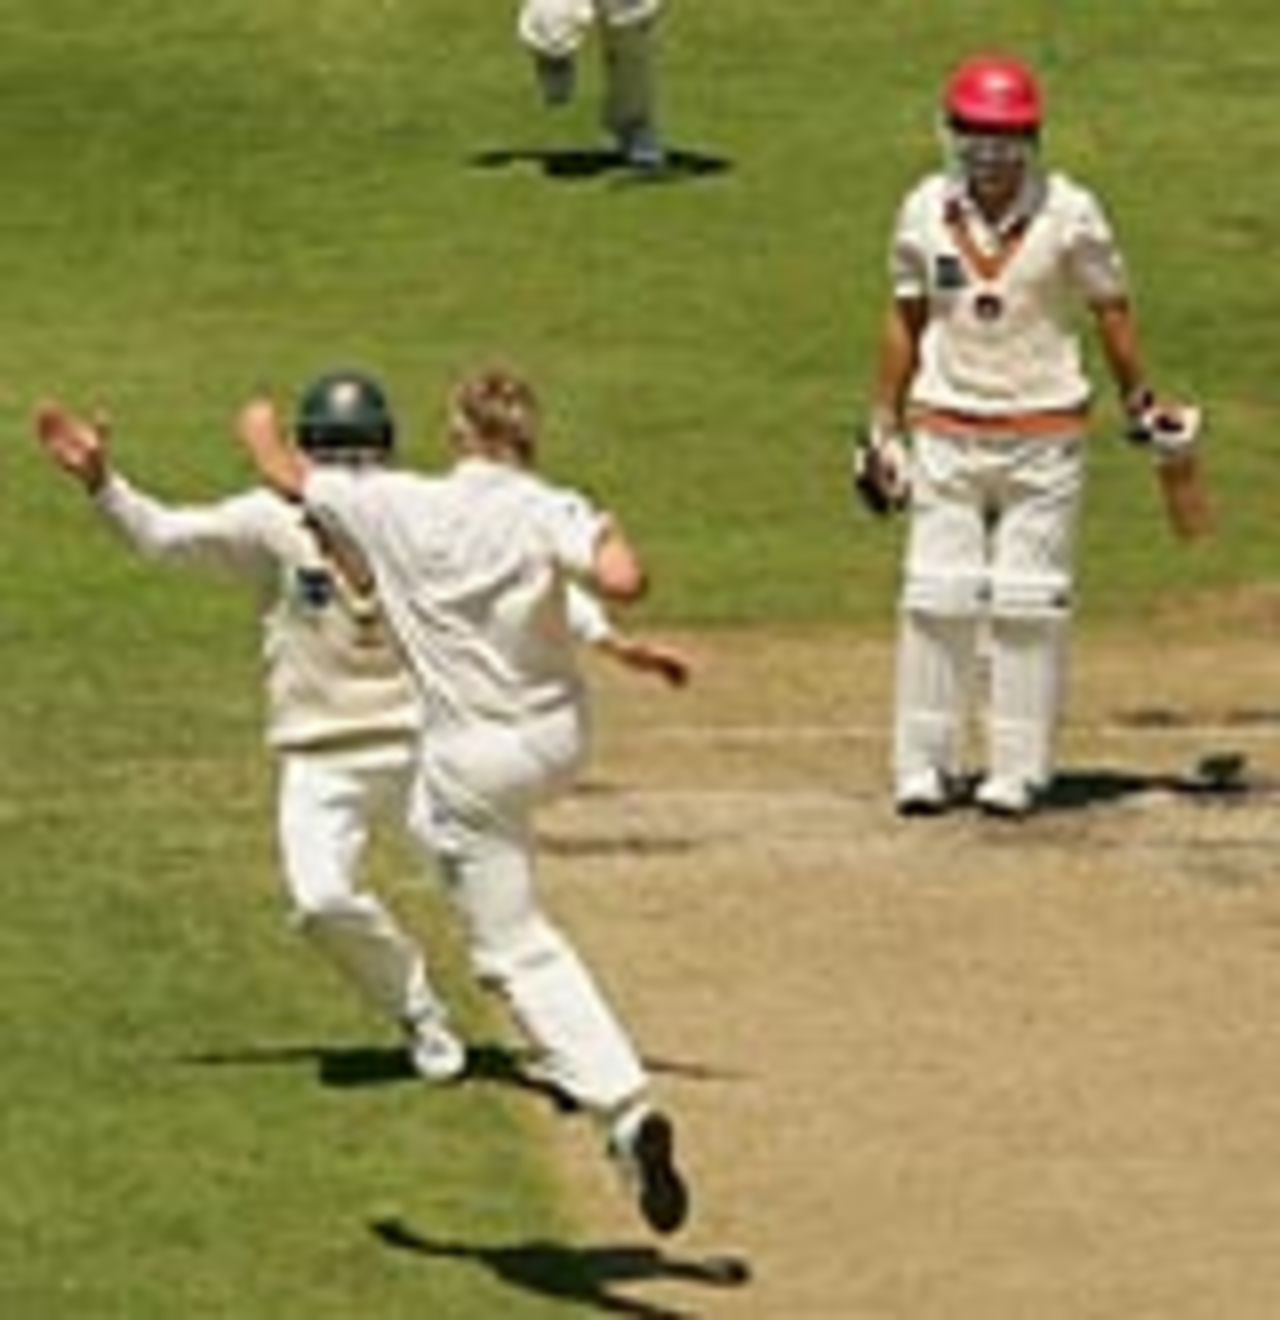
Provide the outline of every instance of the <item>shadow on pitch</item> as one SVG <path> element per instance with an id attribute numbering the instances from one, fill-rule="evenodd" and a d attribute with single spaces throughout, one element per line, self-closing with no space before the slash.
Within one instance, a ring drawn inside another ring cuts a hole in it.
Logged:
<path id="1" fill-rule="evenodd" d="M 494 1043 L 469 1046 L 466 1080 L 507 1086 L 537 1094 L 549 1101 L 555 1110 L 563 1114 L 574 1114 L 580 1107 L 576 1100 L 537 1074 L 532 1051 Z M 702 1064 L 647 1056 L 642 1060 L 647 1070 L 656 1075 L 679 1077 L 688 1081 L 742 1081 L 743 1074 Z"/>
<path id="2" fill-rule="evenodd" d="M 420 1081 L 403 1046 L 341 1046 L 293 1045 L 289 1046 L 266 1046 L 206 1052 L 183 1056 L 179 1062 L 208 1067 L 241 1067 L 303 1066 L 314 1068 L 321 1085 L 337 1089 L 356 1088 Z M 468 1045 L 466 1070 L 456 1086 L 471 1083 L 495 1083 L 541 1094 L 563 1109 L 573 1108 L 570 1101 L 540 1079 L 529 1067 L 530 1052 L 495 1043 Z"/>
<path id="3" fill-rule="evenodd" d="M 301 1066 L 313 1068 L 321 1085 L 339 1090 L 420 1081 L 403 1046 L 328 1046 L 308 1045 L 252 1046 L 236 1049 L 206 1051 L 180 1056 L 179 1063 L 204 1067 L 248 1068 Z M 570 1114 L 578 1108 L 574 1100 L 538 1074 L 532 1050 L 492 1041 L 468 1044 L 466 1071 L 458 1082 L 450 1085 L 494 1084 L 529 1092 L 548 1100 L 557 1111 Z M 654 1073 L 679 1076 L 692 1080 L 734 1080 L 737 1075 L 703 1065 L 672 1060 L 646 1059 L 646 1066 Z"/>
<path id="4" fill-rule="evenodd" d="M 1070 811 L 1153 793 L 1168 794 L 1208 804 L 1235 801 L 1262 791 L 1263 785 L 1249 777 L 1245 755 L 1234 752 L 1222 752 L 1203 756 L 1187 772 L 1151 774 L 1104 769 L 1065 771 L 1058 774 L 1046 794 L 1043 805 L 1048 811 Z"/>
<path id="5" fill-rule="evenodd" d="M 479 152 L 467 159 L 473 168 L 492 170 L 528 165 L 548 178 L 563 181 L 580 181 L 608 177 L 619 183 L 649 184 L 687 181 L 727 172 L 734 167 L 727 158 L 691 150 L 669 149 L 664 165 L 655 169 L 639 170 L 628 164 L 620 151 L 608 149 L 497 148 Z"/>
<path id="6" fill-rule="evenodd" d="M 614 1290 L 620 1285 L 662 1280 L 687 1282 L 719 1289 L 743 1287 L 751 1280 L 747 1259 L 732 1254 L 697 1258 L 678 1256 L 650 1246 L 617 1245 L 575 1247 L 543 1239 L 505 1244 L 478 1244 L 425 1236 L 397 1218 L 383 1218 L 369 1222 L 369 1230 L 383 1246 L 433 1260 L 453 1260 L 474 1264 L 509 1286 L 582 1307 L 645 1320 L 691 1320 L 692 1313 L 629 1298 Z"/>

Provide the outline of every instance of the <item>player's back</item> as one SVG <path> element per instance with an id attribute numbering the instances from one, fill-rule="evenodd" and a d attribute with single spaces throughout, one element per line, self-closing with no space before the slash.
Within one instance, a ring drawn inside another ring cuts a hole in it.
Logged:
<path id="1" fill-rule="evenodd" d="M 484 719 L 511 722 L 581 703 L 581 686 L 565 610 L 566 579 L 556 553 L 557 528 L 576 498 L 511 465 L 466 459 L 445 477 L 428 478 L 406 473 L 370 473 L 345 484 L 347 493 L 329 502 L 331 482 L 316 483 L 321 507 L 337 516 L 366 551 L 376 573 L 380 598 L 416 677 L 428 722 Z"/>

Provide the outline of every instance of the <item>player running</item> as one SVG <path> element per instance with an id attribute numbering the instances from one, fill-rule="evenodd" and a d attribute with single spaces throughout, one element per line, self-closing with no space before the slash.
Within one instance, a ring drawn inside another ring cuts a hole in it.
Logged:
<path id="1" fill-rule="evenodd" d="M 587 703 L 567 620 L 567 586 L 575 579 L 619 603 L 634 600 L 646 591 L 645 570 L 618 522 L 573 491 L 549 485 L 532 471 L 538 447 L 538 409 L 532 389 L 506 371 L 486 371 L 464 381 L 452 396 L 448 431 L 456 463 L 446 475 L 431 477 L 381 469 L 346 470 L 320 463 L 284 440 L 273 403 L 255 399 L 241 413 L 240 433 L 263 479 L 369 564 L 388 621 L 411 671 L 424 717 L 412 828 L 436 861 L 466 926 L 473 963 L 482 981 L 500 991 L 538 1052 L 543 1076 L 599 1120 L 607 1135 L 607 1148 L 633 1189 L 645 1220 L 660 1233 L 677 1230 L 688 1215 L 688 1190 L 674 1162 L 672 1121 L 648 1100 L 649 1078 L 627 1034 L 569 941 L 544 913 L 534 892 L 534 808 L 568 787 L 587 756 Z"/>
<path id="2" fill-rule="evenodd" d="M 657 127 L 655 81 L 655 42 L 661 0 L 524 0 L 518 18 L 518 39 L 531 51 L 542 96 L 547 105 L 561 105 L 573 98 L 576 82 L 576 56 L 590 26 L 597 25 L 604 67 L 603 125 L 616 143 L 624 161 L 638 171 L 658 171 L 666 162 L 666 153 Z"/>
<path id="3" fill-rule="evenodd" d="M 169 507 L 138 489 L 114 467 L 105 428 L 50 402 L 37 412 L 37 435 L 51 458 L 83 486 L 115 530 L 148 559 L 227 571 L 255 587 L 260 605 L 266 688 L 267 741 L 279 759 L 278 832 L 284 881 L 295 927 L 332 961 L 368 1003 L 405 1030 L 412 1066 L 426 1081 L 447 1082 L 464 1072 L 466 1054 L 429 979 L 423 951 L 379 897 L 360 888 L 360 867 L 374 825 L 406 822 L 422 721 L 415 692 L 388 631 L 368 574 L 296 505 L 263 487 L 208 505 Z M 395 423 L 385 394 L 376 381 L 359 371 L 336 371 L 317 378 L 300 396 L 294 430 L 297 443 L 316 465 L 344 470 L 383 468 L 395 453 Z M 581 591 L 570 596 L 570 627 L 576 639 L 600 647 L 628 666 L 657 673 L 675 685 L 687 680 L 687 664 L 677 651 L 616 632 L 598 603 Z"/>

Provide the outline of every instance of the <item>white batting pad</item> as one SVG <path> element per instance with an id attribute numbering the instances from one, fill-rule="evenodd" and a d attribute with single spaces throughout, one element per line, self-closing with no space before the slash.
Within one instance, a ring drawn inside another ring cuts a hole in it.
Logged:
<path id="1" fill-rule="evenodd" d="M 899 785 L 931 771 L 953 776 L 959 769 L 962 741 L 972 680 L 977 621 L 974 616 L 940 617 L 909 610 L 902 613 L 897 659 L 896 698 L 894 737 L 894 772 Z"/>

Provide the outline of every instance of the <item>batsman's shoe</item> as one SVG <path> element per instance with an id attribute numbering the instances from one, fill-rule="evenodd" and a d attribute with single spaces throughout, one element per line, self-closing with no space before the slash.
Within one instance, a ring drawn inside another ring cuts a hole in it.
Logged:
<path id="1" fill-rule="evenodd" d="M 920 773 L 906 776 L 899 781 L 896 792 L 895 805 L 898 815 L 905 817 L 924 817 L 941 815 L 950 809 L 955 800 L 952 784 L 947 776 L 934 768 Z"/>
<path id="2" fill-rule="evenodd" d="M 536 51 L 533 56 L 535 76 L 543 102 L 548 106 L 564 106 L 572 100 L 576 89 L 576 61 L 572 55 L 550 55 Z"/>
<path id="3" fill-rule="evenodd" d="M 409 1028 L 409 1057 L 414 1070 L 422 1079 L 433 1084 L 443 1084 L 459 1079 L 466 1070 L 467 1056 L 465 1046 L 439 1018 L 430 1017 L 419 1020 Z"/>
<path id="4" fill-rule="evenodd" d="M 995 776 L 988 776 L 975 791 L 974 801 L 981 812 L 990 817 L 1009 820 L 1023 819 L 1031 814 L 1037 806 L 1038 796 L 1035 786 L 1025 780 Z"/>
<path id="5" fill-rule="evenodd" d="M 644 1108 L 618 1121 L 610 1135 L 608 1153 L 620 1172 L 624 1185 L 635 1198 L 644 1220 L 656 1233 L 672 1234 L 685 1223 L 689 1212 L 689 1195 L 687 1186 L 675 1163 L 675 1140 L 673 1123 L 665 1114 L 655 1109 Z"/>

